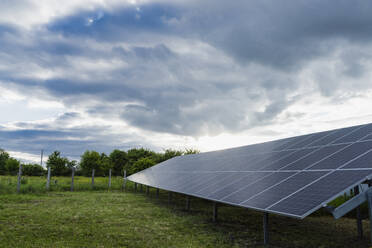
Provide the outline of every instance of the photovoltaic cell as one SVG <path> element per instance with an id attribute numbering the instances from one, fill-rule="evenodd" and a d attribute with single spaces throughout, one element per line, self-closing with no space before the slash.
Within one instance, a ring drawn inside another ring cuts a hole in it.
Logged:
<path id="1" fill-rule="evenodd" d="M 366 125 L 345 136 L 333 142 L 336 143 L 344 143 L 355 142 L 359 140 L 372 133 L 372 125 Z"/>
<path id="2" fill-rule="evenodd" d="M 329 157 L 319 162 L 310 168 L 311 169 L 335 169 L 342 166 L 343 165 L 351 160 L 356 158 L 371 149 L 372 149 L 372 141 L 367 141 L 363 142 L 360 142 L 352 144 L 349 146 Z"/>
<path id="3" fill-rule="evenodd" d="M 333 197 L 338 193 L 342 192 L 349 188 L 350 185 L 357 183 L 362 180 L 366 177 L 372 174 L 372 170 L 366 171 L 340 171 L 330 172 L 330 174 L 322 178 L 318 181 L 303 189 L 289 197 L 284 199 L 268 209 L 273 211 L 287 213 L 289 212 L 294 215 L 301 216 L 307 215 L 311 213 L 313 209 L 320 208 L 324 202 L 325 203 Z"/>
<path id="4" fill-rule="evenodd" d="M 233 203 L 238 204 L 259 193 L 265 189 L 273 185 L 274 184 L 278 183 L 285 179 L 294 174 L 293 172 L 277 172 L 273 173 L 269 176 L 262 179 L 258 181 L 253 185 L 249 185 L 240 189 L 240 190 L 224 197 L 222 200 L 225 201 Z"/>
<path id="5" fill-rule="evenodd" d="M 345 128 L 333 131 L 323 138 L 311 144 L 311 146 L 322 146 L 326 145 L 331 144 L 336 141 L 336 140 L 341 138 L 346 135 L 347 135 L 356 130 L 360 128 L 360 126 L 356 126 L 358 127 L 353 127 Z"/>
<path id="6" fill-rule="evenodd" d="M 322 172 L 317 172 L 301 172 L 291 177 L 287 180 L 273 187 L 242 203 L 242 205 L 249 207 L 259 208 L 264 209 L 274 204 L 283 198 L 295 192 L 300 188 L 305 186 L 315 180 L 324 175 L 328 172 L 320 171 Z"/>
<path id="7" fill-rule="evenodd" d="M 300 159 L 285 167 L 282 167 L 282 170 L 303 170 L 307 168 L 321 160 L 345 148 L 348 145 L 342 144 L 338 145 L 334 145 L 321 148 L 319 148 L 313 152 L 306 156 Z"/>
<path id="8" fill-rule="evenodd" d="M 286 166 L 291 164 L 300 159 L 308 155 L 316 149 L 314 148 L 310 148 L 308 149 L 303 149 L 295 151 L 289 155 L 279 160 L 268 165 L 263 167 L 262 170 L 278 170 Z"/>
<path id="9" fill-rule="evenodd" d="M 225 197 L 239 190 L 244 187 L 248 187 L 248 186 L 253 184 L 263 178 L 271 174 L 272 173 L 266 172 L 249 172 L 247 173 L 242 173 L 243 177 L 231 182 L 220 188 L 215 190 L 216 191 L 212 193 L 207 196 L 208 198 L 212 198 L 218 200 L 220 200 Z"/>
<path id="10" fill-rule="evenodd" d="M 372 124 L 368 124 L 289 138 L 275 141 L 212 152 L 182 156 L 171 159 L 132 175 L 127 178 L 131 181 L 163 189 L 204 198 L 215 201 L 300 218 L 304 218 L 344 191 L 353 187 L 372 175 Z"/>
<path id="11" fill-rule="evenodd" d="M 342 168 L 346 169 L 350 169 L 365 168 L 372 168 L 372 151 L 370 151 L 365 154 L 352 161 Z"/>

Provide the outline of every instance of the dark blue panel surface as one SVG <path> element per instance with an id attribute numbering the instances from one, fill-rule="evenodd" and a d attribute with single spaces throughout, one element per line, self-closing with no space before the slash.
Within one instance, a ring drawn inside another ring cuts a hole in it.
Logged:
<path id="1" fill-rule="evenodd" d="M 221 200 L 233 203 L 238 204 L 245 201 L 251 197 L 257 194 L 266 189 L 274 184 L 278 183 L 285 179 L 294 174 L 295 173 L 289 172 L 275 172 L 269 176 L 262 179 L 254 183 L 253 185 L 249 185 L 231 194 L 225 198 L 221 199 Z"/>
<path id="2" fill-rule="evenodd" d="M 309 186 L 303 189 L 289 197 L 284 199 L 280 202 L 269 208 L 269 210 L 286 213 L 290 213 L 296 215 L 300 217 L 304 217 L 322 206 L 323 203 L 336 196 L 350 187 L 364 179 L 366 177 L 372 174 L 372 169 L 367 171 L 336 171 L 326 176 Z"/>
<path id="3" fill-rule="evenodd" d="M 365 168 L 372 168 L 372 151 L 369 151 L 369 152 L 354 160 L 353 160 L 347 164 L 347 165 L 342 168 L 344 169 L 348 169 Z"/>
<path id="4" fill-rule="evenodd" d="M 269 165 L 262 168 L 260 169 L 263 170 L 278 170 L 286 166 L 288 166 L 298 160 L 310 154 L 310 153 L 315 151 L 315 148 L 310 148 L 306 149 L 303 149 L 295 151 L 289 155 Z"/>
<path id="5" fill-rule="evenodd" d="M 236 173 L 228 173 L 224 175 L 224 177 L 218 180 L 216 180 L 210 183 L 205 187 L 200 187 L 200 190 L 196 190 L 194 194 L 204 196 L 206 197 L 216 191 L 216 189 L 219 189 L 225 186 L 231 182 L 235 181 L 243 177 L 244 175 L 244 173 L 238 173 L 234 172 Z"/>
<path id="6" fill-rule="evenodd" d="M 319 162 L 310 168 L 310 169 L 314 170 L 315 169 L 335 169 L 340 167 L 351 160 L 361 155 L 372 148 L 372 141 L 364 141 L 366 142 L 361 142 L 355 143 L 347 147 L 333 155 Z"/>
<path id="7" fill-rule="evenodd" d="M 211 194 L 208 195 L 208 198 L 212 198 L 218 200 L 219 200 L 231 194 L 232 193 L 237 191 L 244 187 L 249 186 L 247 185 L 252 185 L 259 180 L 271 174 L 272 173 L 262 172 L 252 172 L 248 173 L 242 173 L 243 177 L 241 178 L 226 184 L 226 185 L 217 190 Z"/>
<path id="8" fill-rule="evenodd" d="M 327 173 L 328 172 L 301 172 L 291 177 L 285 181 L 261 193 L 247 201 L 240 204 L 249 207 L 264 209 L 274 204 L 283 198 L 295 192 L 301 188 L 309 184 Z"/>
<path id="9" fill-rule="evenodd" d="M 202 173 L 204 174 L 200 174 L 205 177 L 201 179 L 196 182 L 189 182 L 188 184 L 184 184 L 182 187 L 182 192 L 188 192 L 193 193 L 202 187 L 204 187 L 210 183 L 220 179 L 221 178 L 223 178 L 223 173 Z"/>
<path id="10" fill-rule="evenodd" d="M 316 133 L 312 134 L 309 138 L 297 143 L 286 148 L 287 149 L 295 149 L 307 147 L 312 146 L 312 144 L 324 138 L 326 138 L 324 137 L 330 133 L 328 132 L 322 132 L 320 133 Z"/>
<path id="11" fill-rule="evenodd" d="M 252 170 L 261 170 L 265 167 L 288 156 L 295 152 L 294 150 L 290 150 L 288 151 L 282 151 L 265 154 L 264 155 L 263 159 L 262 159 L 257 162 L 252 164 L 249 168 Z"/>
<path id="12" fill-rule="evenodd" d="M 324 147 L 319 148 L 315 151 L 307 156 L 299 160 L 298 160 L 291 164 L 285 167 L 282 167 L 282 170 L 303 170 L 307 168 L 326 157 L 331 155 L 342 149 L 343 149 L 348 145 L 342 144 L 340 145 L 335 145 Z"/>
<path id="13" fill-rule="evenodd" d="M 365 125 L 351 133 L 333 142 L 334 143 L 344 143 L 355 142 L 362 139 L 368 135 L 372 133 L 372 125 Z"/>
<path id="14" fill-rule="evenodd" d="M 327 135 L 323 138 L 311 144 L 311 146 L 321 146 L 330 144 L 336 140 L 341 138 L 346 135 L 347 135 L 356 130 L 360 128 L 360 126 L 356 126 L 358 127 L 352 127 L 340 129 L 333 131 L 329 131 L 329 134 Z"/>

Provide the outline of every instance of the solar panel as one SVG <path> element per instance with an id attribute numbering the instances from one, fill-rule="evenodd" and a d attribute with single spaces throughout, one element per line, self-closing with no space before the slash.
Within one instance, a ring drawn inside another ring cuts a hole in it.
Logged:
<path id="1" fill-rule="evenodd" d="M 176 157 L 132 175 L 127 178 L 134 182 L 154 187 L 247 208 L 299 218 L 304 218 L 345 191 L 361 183 L 372 175 L 372 124 L 351 127 L 311 134 L 274 141 L 211 152 Z"/>

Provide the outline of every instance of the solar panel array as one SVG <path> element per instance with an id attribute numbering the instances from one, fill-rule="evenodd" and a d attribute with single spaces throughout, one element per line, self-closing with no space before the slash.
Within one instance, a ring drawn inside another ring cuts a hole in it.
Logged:
<path id="1" fill-rule="evenodd" d="M 264 143 L 217 151 L 176 157 L 132 175 L 128 179 L 134 182 L 162 189 L 252 209 L 299 218 L 304 218 L 345 191 L 359 184 L 369 178 L 372 174 L 372 124 L 362 125 L 295 137 Z"/>

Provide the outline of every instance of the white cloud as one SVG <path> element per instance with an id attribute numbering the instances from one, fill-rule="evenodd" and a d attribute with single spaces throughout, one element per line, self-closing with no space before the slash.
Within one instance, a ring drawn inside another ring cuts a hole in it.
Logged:
<path id="1" fill-rule="evenodd" d="M 0 113 L 0 137 L 15 137 L 5 148 L 26 156 L 41 149 L 58 149 L 75 159 L 84 149 L 95 149 L 106 152 L 114 148 L 128 148 L 134 146 L 145 146 L 156 149 L 193 147 L 206 151 L 270 140 L 367 122 L 371 122 L 372 76 L 372 38 L 362 24 L 370 23 L 368 16 L 358 15 L 358 9 L 343 2 L 337 6 L 327 1 L 316 1 L 314 5 L 319 11 L 317 21 L 307 10 L 303 2 L 297 2 L 296 14 L 269 1 L 264 3 L 239 1 L 233 3 L 189 1 L 76 1 L 40 1 L 4 1 L 0 3 L 0 22 L 5 31 L 0 31 Z M 348 30 L 347 25 L 361 29 Z"/>

